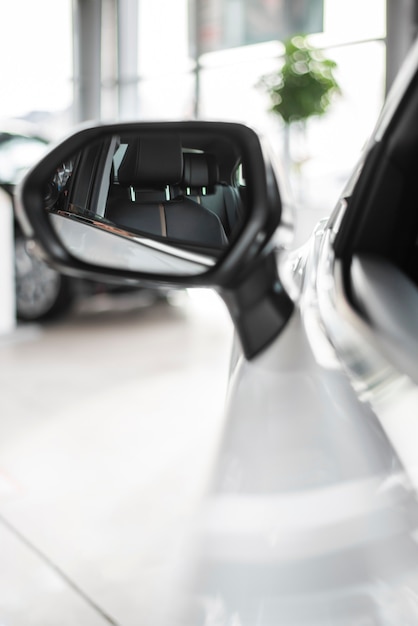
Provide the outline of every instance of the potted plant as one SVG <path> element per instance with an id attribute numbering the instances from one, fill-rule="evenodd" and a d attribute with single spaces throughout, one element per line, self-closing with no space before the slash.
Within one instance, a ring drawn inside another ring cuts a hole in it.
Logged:
<path id="1" fill-rule="evenodd" d="M 285 129 L 285 137 L 284 156 L 286 165 L 295 164 L 291 151 L 291 127 L 298 126 L 304 133 L 307 120 L 313 116 L 321 116 L 325 114 L 330 106 L 335 95 L 342 92 L 334 75 L 336 64 L 333 60 L 326 58 L 323 52 L 310 44 L 307 36 L 297 35 L 284 42 L 284 51 L 279 69 L 262 77 L 260 83 L 267 92 L 271 102 L 270 110 L 282 119 Z"/>

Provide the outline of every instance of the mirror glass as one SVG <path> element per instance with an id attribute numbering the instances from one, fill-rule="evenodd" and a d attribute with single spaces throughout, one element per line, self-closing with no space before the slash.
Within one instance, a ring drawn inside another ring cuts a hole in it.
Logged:
<path id="1" fill-rule="evenodd" d="M 45 196 L 45 205 L 56 233 L 73 256 L 83 261 L 109 267 L 145 272 L 178 275 L 195 275 L 209 270 L 225 252 L 240 232 L 246 213 L 246 187 L 243 158 L 237 142 L 219 132 L 188 130 L 157 130 L 138 127 L 138 131 L 116 134 L 104 130 L 100 139 L 88 144 L 81 150 L 56 168 L 48 184 Z"/>

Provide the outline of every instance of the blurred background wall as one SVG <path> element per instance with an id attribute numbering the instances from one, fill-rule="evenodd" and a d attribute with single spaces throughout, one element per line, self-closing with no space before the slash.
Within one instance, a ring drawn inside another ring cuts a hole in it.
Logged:
<path id="1" fill-rule="evenodd" d="M 2 83 L 6 86 L 0 104 L 0 117 L 21 117 L 34 122 L 56 137 L 81 121 L 97 119 L 223 119 L 244 122 L 267 134 L 274 149 L 280 155 L 283 145 L 283 126 L 278 118 L 270 113 L 267 95 L 257 84 L 261 76 L 277 67 L 282 51 L 281 41 L 296 33 L 310 33 L 312 42 L 337 63 L 337 75 L 342 93 L 326 116 L 311 121 L 302 145 L 294 147 L 296 166 L 303 164 L 303 186 L 295 192 L 300 204 L 327 213 L 375 122 L 387 90 L 416 33 L 417 0 L 234 0 L 68 0 L 16 0 L 0 8 L 4 28 L 0 44 Z"/>

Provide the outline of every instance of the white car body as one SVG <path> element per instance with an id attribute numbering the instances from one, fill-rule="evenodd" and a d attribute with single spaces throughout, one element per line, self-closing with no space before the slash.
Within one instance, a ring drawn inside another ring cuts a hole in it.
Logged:
<path id="1" fill-rule="evenodd" d="M 284 330 L 268 348 L 249 362 L 236 349 L 232 362 L 225 431 L 208 503 L 203 516 L 197 548 L 198 594 L 203 597 L 206 612 L 201 624 L 307 626 L 418 623 L 418 514 L 417 497 L 418 385 L 382 355 L 373 330 L 349 305 L 342 289 L 341 264 L 335 257 L 332 244 L 346 208 L 344 197 L 350 195 L 359 175 L 363 156 L 331 218 L 320 223 L 308 243 L 297 251 L 278 253 L 279 275 L 298 306 Z M 381 139 L 418 65 L 418 48 L 416 44 L 395 85 L 366 151 Z"/>

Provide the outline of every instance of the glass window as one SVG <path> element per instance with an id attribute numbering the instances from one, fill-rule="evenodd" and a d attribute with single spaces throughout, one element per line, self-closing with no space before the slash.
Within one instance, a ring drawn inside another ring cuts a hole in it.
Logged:
<path id="1" fill-rule="evenodd" d="M 71 0 L 16 0 L 0 3 L 0 18 L 2 26 L 0 41 L 1 74 L 2 88 L 0 103 L 0 117 L 21 117 L 35 111 L 65 111 L 71 106 L 73 98 L 72 69 L 72 21 Z"/>
<path id="2" fill-rule="evenodd" d="M 29 168 L 45 153 L 47 145 L 42 139 L 35 138 L 4 133 L 0 135 L 0 182 L 8 184 L 17 184 Z"/>

